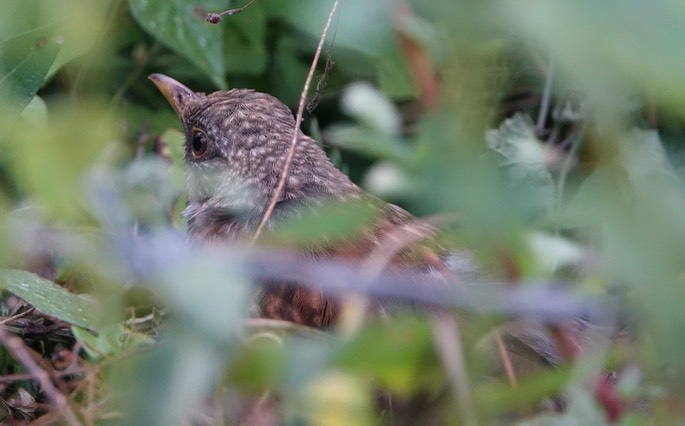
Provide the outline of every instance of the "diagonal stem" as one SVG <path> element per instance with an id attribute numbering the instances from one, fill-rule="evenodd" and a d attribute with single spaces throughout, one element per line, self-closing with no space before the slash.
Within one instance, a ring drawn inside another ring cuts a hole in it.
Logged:
<path id="1" fill-rule="evenodd" d="M 286 159 L 277 185 L 271 197 L 267 208 L 264 213 L 252 239 L 253 242 L 257 241 L 268 221 L 283 190 L 296 149 L 306 101 L 310 86 L 313 79 L 314 73 L 323 48 L 324 43 L 334 15 L 339 5 L 339 0 L 335 0 L 323 30 L 308 74 L 304 84 L 299 103 L 296 117 L 296 121 L 289 151 Z"/>

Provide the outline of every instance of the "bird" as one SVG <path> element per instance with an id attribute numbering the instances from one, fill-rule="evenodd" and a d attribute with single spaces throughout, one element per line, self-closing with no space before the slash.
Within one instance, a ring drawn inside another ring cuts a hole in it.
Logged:
<path id="1" fill-rule="evenodd" d="M 188 199 L 184 214 L 188 221 L 188 238 L 205 243 L 239 241 L 253 237 L 276 190 L 296 131 L 297 142 L 289 171 L 267 225 L 270 230 L 286 219 L 329 202 L 367 202 L 375 208 L 378 217 L 367 228 L 343 241 L 313 243 L 302 250 L 302 256 L 311 259 L 343 258 L 361 261 L 385 249 L 385 268 L 442 277 L 445 281 L 475 280 L 484 274 L 467 253 L 444 248 L 436 240 L 438 229 L 397 206 L 378 199 L 365 192 L 337 169 L 317 142 L 299 129 L 290 109 L 274 96 L 249 89 L 234 89 L 206 94 L 194 91 L 170 77 L 152 73 L 149 78 L 156 85 L 180 118 L 185 132 L 185 158 Z M 259 317 L 287 321 L 310 327 L 325 329 L 337 325 L 341 319 L 342 302 L 336 297 L 314 287 L 276 281 L 259 283 L 254 314 Z M 508 354 L 517 371 L 529 371 L 532 366 L 554 367 L 564 362 L 564 346 L 572 347 L 574 352 L 591 347 L 598 333 L 597 326 L 575 317 L 564 329 L 553 336 L 540 324 L 526 324 L 525 329 L 505 328 Z M 598 391 L 614 395 L 613 385 L 602 378 Z M 378 312 L 383 310 L 382 300 L 372 305 Z"/>
<path id="2" fill-rule="evenodd" d="M 185 135 L 185 157 L 188 200 L 183 214 L 188 219 L 188 236 L 191 240 L 208 243 L 246 240 L 253 235 L 275 190 L 286 160 L 293 136 L 297 130 L 297 145 L 288 174 L 267 225 L 271 230 L 285 219 L 295 216 L 304 209 L 312 209 L 329 202 L 368 202 L 377 210 L 377 219 L 368 228 L 344 241 L 314 243 L 303 249 L 302 255 L 311 259 L 339 258 L 361 260 L 375 252 L 384 242 L 407 240 L 390 255 L 388 268 L 407 268 L 420 273 L 434 274 L 445 266 L 441 247 L 436 241 L 435 227 L 415 217 L 402 208 L 378 199 L 365 192 L 334 165 L 316 141 L 295 127 L 296 123 L 291 110 L 276 97 L 250 89 L 234 89 L 207 94 L 195 92 L 169 76 L 153 73 L 149 78 L 166 98 L 182 122 Z M 337 324 L 341 315 L 341 301 L 323 291 L 281 282 L 262 282 L 256 300 L 256 315 L 264 318 L 284 320 L 316 328 L 327 328 Z"/>

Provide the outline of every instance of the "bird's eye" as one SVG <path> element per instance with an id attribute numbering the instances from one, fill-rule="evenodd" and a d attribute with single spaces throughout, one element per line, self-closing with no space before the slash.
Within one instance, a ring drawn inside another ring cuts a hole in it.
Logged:
<path id="1" fill-rule="evenodd" d="M 208 139 L 205 133 L 198 129 L 193 129 L 191 136 L 191 153 L 195 159 L 200 159 L 206 155 L 208 151 Z"/>

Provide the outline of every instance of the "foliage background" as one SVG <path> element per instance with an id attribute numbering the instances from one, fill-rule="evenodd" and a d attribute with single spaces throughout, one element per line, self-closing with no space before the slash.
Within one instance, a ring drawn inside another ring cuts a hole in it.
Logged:
<path id="1" fill-rule="evenodd" d="M 58 390 L 40 392 L 34 371 L 23 377 L 28 362 L 7 348 L 10 337 L 3 333 L 3 419 L 73 418 L 82 423 L 109 421 L 131 424 L 213 423 L 249 409 L 275 423 L 365 424 L 380 423 L 491 423 L 496 422 L 602 424 L 608 420 L 592 378 L 614 371 L 618 396 L 632 406 L 618 421 L 627 424 L 682 422 L 681 402 L 685 359 L 682 262 L 685 246 L 684 156 L 685 58 L 680 52 L 685 33 L 685 8 L 678 2 L 576 2 L 342 1 L 325 54 L 333 61 L 320 88 L 318 105 L 302 127 L 324 145 L 337 165 L 366 189 L 421 216 L 446 215 L 444 241 L 456 247 L 468 247 L 479 262 L 514 289 L 530 289 L 532 309 L 512 299 L 507 312 L 568 312 L 576 297 L 603 305 L 602 318 L 630 327 L 629 337 L 614 344 L 604 342 L 583 356 L 565 360 L 559 367 L 521 375 L 516 386 L 491 373 L 491 328 L 512 326 L 502 309 L 468 314 L 459 324 L 465 369 L 454 372 L 443 348 L 456 331 L 410 316 L 328 335 L 306 330 L 243 323 L 252 278 L 239 251 L 231 257 L 188 252 L 182 242 L 183 181 L 179 121 L 146 76 L 154 71 L 166 74 L 201 92 L 244 86 L 267 92 L 295 107 L 331 2 L 307 0 L 258 0 L 242 13 L 210 26 L 203 14 L 241 5 L 220 0 L 0 1 L 0 259 L 7 268 L 26 269 L 47 277 L 4 269 L 4 326 L 51 363 L 43 365 Z M 347 232 L 358 219 L 331 214 L 288 225 L 282 231 L 308 240 L 307 229 Z M 567 411 L 555 414 L 536 410 L 539 400 L 563 394 Z M 388 392 L 399 415 L 394 417 L 377 407 L 378 388 Z M 58 324 L 55 318 L 71 325 L 73 334 L 35 333 L 39 326 Z M 86 354 L 61 373 L 54 359 L 82 349 Z M 10 295 L 17 295 L 50 316 L 36 316 Z M 551 298 L 546 286 L 563 282 L 562 296 Z"/>

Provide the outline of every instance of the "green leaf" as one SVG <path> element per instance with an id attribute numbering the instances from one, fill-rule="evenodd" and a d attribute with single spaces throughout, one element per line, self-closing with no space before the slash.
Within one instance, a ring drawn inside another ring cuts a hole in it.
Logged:
<path id="1" fill-rule="evenodd" d="M 578 244 L 567 238 L 557 235 L 541 232 L 532 232 L 527 237 L 528 244 L 535 257 L 541 265 L 544 271 L 550 273 L 564 267 L 579 265 L 584 259 L 584 255 L 583 248 Z"/>
<path id="2" fill-rule="evenodd" d="M 43 99 L 39 96 L 34 96 L 30 102 L 25 108 L 21 114 L 21 118 L 25 120 L 29 124 L 37 126 L 45 126 L 47 122 L 48 115 L 47 106 Z"/>
<path id="3" fill-rule="evenodd" d="M 439 369 L 431 333 L 425 322 L 416 319 L 396 317 L 391 324 L 376 324 L 368 327 L 351 341 L 345 343 L 335 351 L 332 362 L 334 366 L 372 376 L 391 391 L 404 396 L 419 388 L 440 387 L 442 373 Z"/>
<path id="4" fill-rule="evenodd" d="M 267 332 L 253 336 L 247 343 L 239 349 L 232 364 L 228 370 L 227 375 L 230 383 L 236 384 L 248 390 L 261 391 L 271 388 L 276 385 L 283 375 L 287 367 L 282 344 L 279 337 Z"/>
<path id="5" fill-rule="evenodd" d="M 56 2 L 41 0 L 23 0 L 19 2 L 11 1 L 0 2 L 0 39 L 5 39 L 49 26 L 54 27 L 53 35 L 60 40 L 61 49 L 48 73 L 48 79 L 65 64 L 87 51 L 99 38 L 107 12 L 110 8 L 112 1 L 63 0 Z"/>
<path id="6" fill-rule="evenodd" d="M 41 86 L 61 47 L 54 35 L 55 26 L 47 26 L 4 40 L 0 42 L 0 106 L 4 106 L 21 111 L 29 104 Z"/>
<path id="7" fill-rule="evenodd" d="M 346 149 L 352 150 L 366 156 L 392 160 L 399 162 L 406 161 L 409 157 L 411 153 L 410 147 L 402 143 L 397 137 L 379 132 L 366 126 L 345 124 L 336 124 L 331 126 L 326 130 L 325 135 L 326 141 L 336 146 Z"/>
<path id="8" fill-rule="evenodd" d="M 97 313 L 99 308 L 95 303 L 72 293 L 50 281 L 27 271 L 4 269 L 0 271 L 0 282 L 4 288 L 32 305 L 42 312 L 73 325 L 92 330 L 97 330 L 99 321 Z"/>
<path id="9" fill-rule="evenodd" d="M 180 0 L 129 0 L 129 4 L 132 14 L 144 29 L 156 38 L 192 62 L 206 73 L 219 88 L 225 89 L 227 85 L 225 78 L 226 68 L 224 58 L 223 33 L 223 26 L 209 24 L 205 19 L 205 13 L 212 11 L 221 11 L 227 9 L 228 1 L 212 0 L 198 0 L 191 2 Z"/>
<path id="10" fill-rule="evenodd" d="M 274 231 L 269 233 L 269 239 L 276 242 L 281 241 L 290 245 L 294 244 L 323 243 L 330 244 L 338 240 L 347 239 L 369 226 L 376 216 L 378 210 L 373 206 L 366 203 L 357 204 L 345 203 L 334 203 L 306 211 L 294 218 L 287 220 Z"/>
<path id="11" fill-rule="evenodd" d="M 106 355 L 116 355 L 128 348 L 138 348 L 151 344 L 155 341 L 150 337 L 141 333 L 126 329 L 122 324 L 110 324 L 103 327 L 95 334 L 88 330 L 77 326 L 73 326 L 72 330 L 76 339 L 83 344 L 84 348 L 92 359 L 100 359 Z"/>
<path id="12" fill-rule="evenodd" d="M 86 183 L 83 176 L 96 164 L 101 164 L 115 160 L 116 150 L 123 146 L 118 144 L 113 114 L 104 112 L 104 104 L 85 102 L 77 106 L 72 104 L 53 102 L 50 107 L 49 119 L 45 126 L 30 125 L 20 122 L 13 122 L 11 118 L 0 114 L 0 126 L 5 130 L 0 135 L 0 146 L 9 160 L 7 169 L 20 189 L 33 200 L 40 200 L 41 205 L 47 207 L 47 212 L 56 217 L 76 219 L 81 217 L 88 209 L 82 189 Z"/>
<path id="13" fill-rule="evenodd" d="M 367 1 L 363 0 L 348 0 L 338 11 L 334 21 L 335 34 L 334 41 L 335 51 L 347 49 L 360 53 L 372 63 L 375 70 L 375 75 L 383 92 L 394 98 L 405 98 L 415 96 L 416 90 L 406 68 L 406 63 L 399 48 L 395 33 L 390 24 L 388 12 L 393 6 L 390 0 Z M 277 16 L 315 40 L 319 39 L 332 4 L 328 2 L 290 2 L 271 0 L 264 0 L 271 16 Z M 329 35 L 329 41 L 334 39 Z"/>
<path id="14" fill-rule="evenodd" d="M 486 411 L 495 409 L 519 409 L 537 403 L 540 399 L 559 392 L 564 388 L 572 377 L 572 371 L 567 369 L 555 370 L 549 370 L 536 371 L 522 375 L 517 388 L 512 388 L 511 384 L 498 381 L 485 381 L 474 386 L 474 399 L 476 404 Z"/>
<path id="15" fill-rule="evenodd" d="M 554 183 L 550 172 L 547 167 L 553 157 L 552 153 L 536 138 L 532 122 L 528 116 L 518 113 L 511 118 L 504 120 L 498 130 L 490 130 L 485 134 L 488 147 L 502 155 L 503 159 L 501 163 L 508 175 L 507 183 L 513 191 L 518 191 L 520 196 L 525 198 L 525 203 L 531 211 L 539 210 L 544 211 L 549 211 L 553 208 L 555 193 Z"/>
<path id="16" fill-rule="evenodd" d="M 211 257 L 199 255 L 185 263 L 177 263 L 161 273 L 159 278 L 155 279 L 175 316 L 181 320 L 183 328 L 191 330 L 195 334 L 205 336 L 205 340 L 217 345 L 229 344 L 235 333 L 235 326 L 245 315 L 249 305 L 250 289 L 250 281 L 236 268 L 229 268 Z"/>
<path id="17" fill-rule="evenodd" d="M 309 65 L 302 60 L 304 47 L 301 41 L 293 37 L 287 35 L 282 37 L 277 41 L 273 59 L 266 71 L 267 77 L 269 84 L 272 89 L 270 92 L 285 103 L 294 105 L 298 102 L 303 84 L 309 69 Z"/>
<path id="18" fill-rule="evenodd" d="M 358 82 L 350 85 L 345 89 L 341 101 L 341 105 L 345 113 L 349 114 L 379 133 L 387 135 L 398 135 L 401 130 L 401 119 L 397 107 L 382 93 L 377 89 L 367 83 Z"/>
<path id="19" fill-rule="evenodd" d="M 685 102 L 685 85 L 682 77 L 685 72 L 685 58 L 681 53 L 682 41 L 685 36 L 685 14 L 680 2 L 660 2 L 646 9 L 643 1 L 633 0 L 617 2 L 597 2 L 585 0 L 570 3 L 530 0 L 521 2 L 508 2 L 493 10 L 503 27 L 511 26 L 515 31 L 546 52 L 554 52 L 555 61 L 566 77 L 571 79 L 573 85 L 582 88 L 589 98 L 601 105 L 612 108 L 620 103 L 628 87 L 634 87 L 638 91 L 645 87 L 649 87 L 651 95 L 659 98 L 682 113 Z"/>

